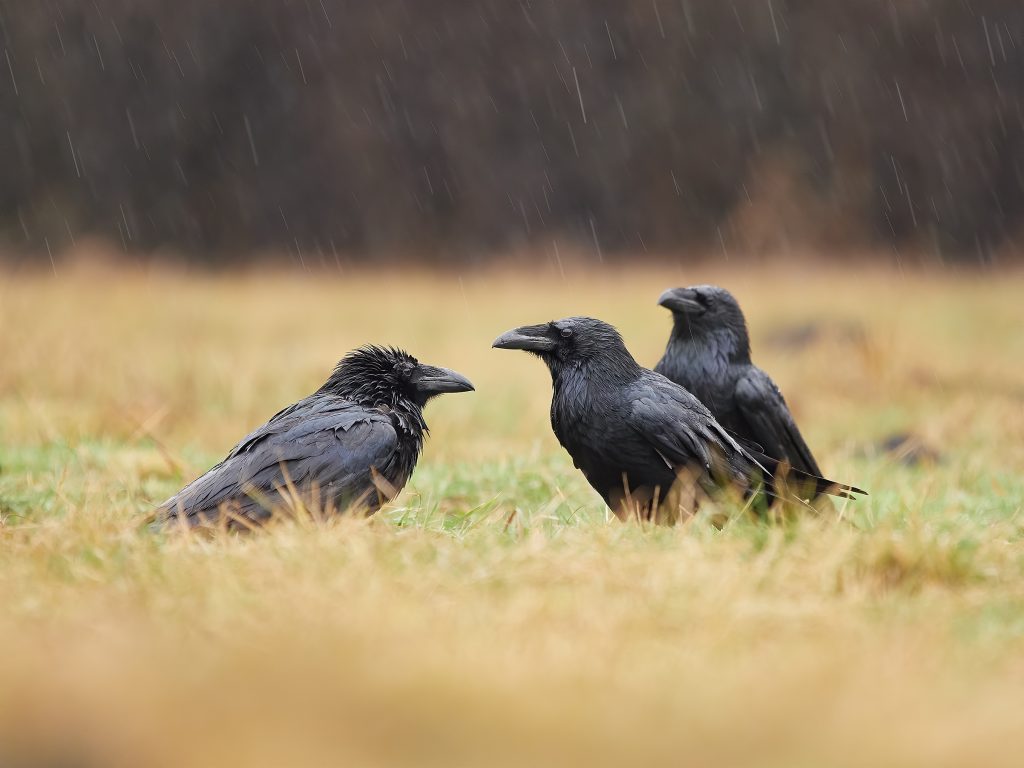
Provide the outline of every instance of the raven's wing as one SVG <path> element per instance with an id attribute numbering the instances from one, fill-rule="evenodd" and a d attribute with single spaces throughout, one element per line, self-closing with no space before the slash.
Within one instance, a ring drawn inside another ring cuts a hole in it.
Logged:
<path id="1" fill-rule="evenodd" d="M 821 476 L 821 471 L 800 432 L 779 389 L 765 372 L 758 368 L 751 366 L 746 374 L 738 380 L 735 390 L 735 402 L 751 430 L 750 435 L 744 435 L 758 444 L 764 454 L 780 460 L 784 459 L 794 468 L 810 475 Z"/>
<path id="2" fill-rule="evenodd" d="M 710 473 L 716 460 L 725 459 L 732 474 L 737 478 L 758 467 L 757 463 L 714 419 L 709 410 L 693 394 L 659 374 L 652 374 L 643 378 L 633 389 L 630 418 L 630 424 L 672 468 L 697 465 Z"/>
<path id="3" fill-rule="evenodd" d="M 378 502 L 374 470 L 387 477 L 398 446 L 398 436 L 388 417 L 379 411 L 365 408 L 341 399 L 320 396 L 309 398 L 284 411 L 243 439 L 223 461 L 161 505 L 157 518 L 169 519 L 184 516 L 191 525 L 216 519 L 220 505 L 227 504 L 239 515 L 256 521 L 269 516 L 268 506 L 281 503 L 289 483 L 298 490 L 309 491 L 315 484 L 322 503 L 365 503 L 372 508 Z"/>

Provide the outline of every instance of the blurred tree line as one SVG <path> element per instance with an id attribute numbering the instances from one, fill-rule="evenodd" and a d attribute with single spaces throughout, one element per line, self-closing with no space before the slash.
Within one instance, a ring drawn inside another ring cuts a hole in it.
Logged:
<path id="1" fill-rule="evenodd" d="M 0 0 L 3 59 L 0 63 L 0 235 L 9 248 L 44 259 L 85 235 L 102 235 L 132 251 L 167 247 L 210 262 L 243 258 L 254 251 L 280 249 L 302 259 L 419 257 L 437 260 L 476 260 L 500 250 L 567 240 L 614 259 L 616 253 L 724 247 L 750 253 L 798 245 L 828 251 L 851 246 L 927 249 L 949 259 L 982 259 L 1019 236 L 1024 219 L 1024 4 L 1019 0 L 453 0 Z"/>

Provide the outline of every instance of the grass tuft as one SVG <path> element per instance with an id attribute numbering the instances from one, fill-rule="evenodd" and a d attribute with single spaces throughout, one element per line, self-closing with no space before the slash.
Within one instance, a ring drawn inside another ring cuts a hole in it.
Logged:
<path id="1" fill-rule="evenodd" d="M 1017 766 L 1024 744 L 1024 335 L 1019 333 L 1019 275 L 962 278 L 909 274 L 640 270 L 624 274 L 362 275 L 199 276 L 158 272 L 4 276 L 0 298 L 0 340 L 0 763 L 92 766 L 717 764 L 763 766 Z M 836 502 L 836 513 L 766 525 L 724 502 L 673 528 L 620 522 L 611 517 L 549 433 L 547 371 L 528 356 L 491 352 L 489 342 L 508 326 L 587 313 L 616 323 L 641 362 L 655 363 L 670 323 L 654 301 L 664 287 L 698 282 L 724 283 L 740 298 L 752 327 L 755 358 L 777 379 L 826 472 L 871 491 L 857 503 Z M 257 536 L 152 534 L 141 524 L 155 505 L 217 460 L 250 428 L 317 387 L 343 352 L 365 342 L 400 343 L 422 359 L 465 372 L 478 392 L 441 398 L 427 409 L 432 434 L 412 482 L 392 504 L 370 519 L 293 520 Z M 927 462 L 885 450 L 882 443 L 899 432 L 930 448 Z M 776 341 L 809 322 L 825 329 L 804 347 Z"/>

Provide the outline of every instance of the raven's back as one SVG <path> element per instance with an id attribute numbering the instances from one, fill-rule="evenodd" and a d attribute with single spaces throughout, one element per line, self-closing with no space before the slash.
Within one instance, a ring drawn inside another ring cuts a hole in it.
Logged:
<path id="1" fill-rule="evenodd" d="M 422 435 L 406 429 L 388 413 L 319 392 L 275 415 L 271 420 L 248 435 L 222 461 L 161 505 L 156 514 L 157 523 L 181 521 L 193 526 L 218 520 L 223 509 L 240 519 L 257 523 L 267 520 L 274 510 L 290 504 L 295 494 L 306 505 L 319 505 L 323 510 L 342 511 L 356 505 L 371 514 L 406 483 L 413 470 L 422 442 Z"/>

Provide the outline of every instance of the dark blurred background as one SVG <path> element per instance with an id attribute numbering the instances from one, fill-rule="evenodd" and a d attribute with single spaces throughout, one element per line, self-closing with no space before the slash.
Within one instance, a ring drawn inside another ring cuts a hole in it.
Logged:
<path id="1" fill-rule="evenodd" d="M 257 252 L 277 252 L 282 259 L 480 261 L 508 251 L 565 243 L 613 260 L 627 254 L 726 250 L 738 256 L 801 248 L 827 259 L 852 249 L 918 252 L 949 262 L 985 262 L 1014 249 L 1024 225 L 1024 3 L 1019 0 L 635 0 L 362 0 L 2 0 L 0 6 L 3 58 L 0 62 L 0 238 L 10 259 L 56 259 L 80 238 L 100 236 L 129 253 L 163 252 L 205 263 L 244 261 Z"/>

